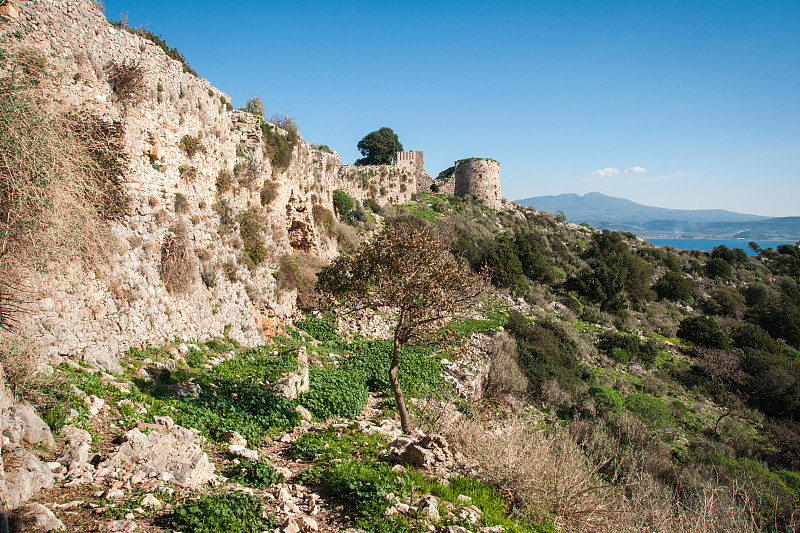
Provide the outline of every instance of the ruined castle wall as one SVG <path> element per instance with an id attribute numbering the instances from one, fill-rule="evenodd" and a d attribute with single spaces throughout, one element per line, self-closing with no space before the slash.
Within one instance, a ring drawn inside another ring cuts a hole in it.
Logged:
<path id="1" fill-rule="evenodd" d="M 394 205 L 407 203 L 411 200 L 411 196 L 417 192 L 417 172 L 415 168 L 390 165 L 380 165 L 358 166 L 342 165 L 337 173 L 338 187 L 356 200 L 362 202 L 370 197 L 380 205 Z"/>
<path id="2" fill-rule="evenodd" d="M 189 73 L 148 40 L 111 26 L 91 0 L 16 0 L 22 16 L 1 26 L 0 32 L 20 32 L 22 38 L 14 45 L 39 49 L 47 59 L 47 76 L 41 87 L 60 110 L 86 109 L 106 120 L 120 123 L 124 129 L 123 147 L 130 163 L 126 177 L 131 204 L 131 214 L 112 228 L 118 240 L 108 262 L 87 267 L 79 263 L 42 270 L 24 269 L 21 276 L 28 313 L 22 317 L 24 334 L 38 340 L 50 357 L 77 356 L 90 361 L 109 361 L 129 347 L 168 341 L 175 336 L 198 340 L 226 333 L 246 345 L 256 345 L 294 314 L 295 292 L 277 288 L 274 275 L 284 254 L 307 252 L 326 259 L 336 255 L 336 241 L 315 223 L 314 206 L 332 210 L 332 190 L 342 188 L 339 156 L 316 150 L 300 138 L 294 149 L 291 164 L 284 170 L 274 168 L 264 150 L 258 117 L 230 110 L 229 97 L 204 80 Z M 185 224 L 195 262 L 190 290 L 177 295 L 166 290 L 161 275 L 161 248 L 172 226 Z M 139 103 L 125 102 L 112 92 L 105 67 L 133 61 L 144 67 L 145 95 Z M 263 238 L 268 254 L 263 264 L 247 267 L 237 226 L 244 212 L 254 212 L 263 224 Z M 179 145 L 185 134 L 197 138 L 205 148 L 191 157 Z M 218 189 L 220 174 L 232 176 L 225 192 Z M 180 208 L 180 197 L 186 198 L 185 210 Z"/>
<path id="3" fill-rule="evenodd" d="M 425 174 L 424 163 L 424 155 L 423 151 L 411 150 L 413 151 L 400 151 L 395 154 L 395 166 L 402 168 L 409 168 L 416 172 L 419 177 Z"/>
<path id="4" fill-rule="evenodd" d="M 498 162 L 490 159 L 480 158 L 472 158 L 456 161 L 454 173 L 454 194 L 459 197 L 471 196 L 479 200 L 488 207 L 499 210 L 502 204 L 502 200 L 500 184 L 500 170 Z"/>

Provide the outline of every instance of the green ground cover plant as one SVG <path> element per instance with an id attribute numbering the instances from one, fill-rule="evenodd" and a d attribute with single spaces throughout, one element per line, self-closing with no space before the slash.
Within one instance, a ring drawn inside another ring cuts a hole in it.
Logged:
<path id="1" fill-rule="evenodd" d="M 216 492 L 187 500 L 177 506 L 171 514 L 167 514 L 156 521 L 157 525 L 186 533 L 240 533 L 244 531 L 260 531 L 274 527 L 279 523 L 272 517 L 262 518 L 263 511 L 259 497 L 243 493 L 230 493 Z"/>
<path id="2" fill-rule="evenodd" d="M 234 465 L 226 472 L 226 476 L 232 481 L 247 486 L 255 488 L 267 488 L 274 484 L 286 482 L 285 476 L 275 471 L 274 467 L 265 459 L 261 458 L 257 461 L 242 461 L 238 465 Z"/>

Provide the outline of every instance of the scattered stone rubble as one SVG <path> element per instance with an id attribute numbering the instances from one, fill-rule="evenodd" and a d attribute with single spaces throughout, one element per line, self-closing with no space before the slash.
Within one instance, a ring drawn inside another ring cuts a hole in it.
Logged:
<path id="1" fill-rule="evenodd" d="M 110 455 L 108 459 L 98 465 L 95 477 L 110 477 L 123 481 L 123 487 L 143 483 L 154 478 L 164 482 L 172 482 L 187 488 L 199 488 L 217 480 L 213 465 L 201 447 L 203 440 L 198 431 L 174 425 L 169 417 L 164 417 L 163 424 L 158 424 L 147 434 L 143 433 L 137 428 L 130 430 L 121 437 L 122 442 L 117 450 Z"/>

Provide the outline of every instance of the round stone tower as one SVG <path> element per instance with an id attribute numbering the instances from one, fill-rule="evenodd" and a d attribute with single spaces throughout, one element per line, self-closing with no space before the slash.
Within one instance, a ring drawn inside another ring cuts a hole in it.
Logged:
<path id="1" fill-rule="evenodd" d="M 502 206 L 501 198 L 500 173 L 499 162 L 486 158 L 470 158 L 457 161 L 454 168 L 455 182 L 455 196 L 461 197 L 466 196 L 472 196 L 490 208 L 498 209 Z"/>

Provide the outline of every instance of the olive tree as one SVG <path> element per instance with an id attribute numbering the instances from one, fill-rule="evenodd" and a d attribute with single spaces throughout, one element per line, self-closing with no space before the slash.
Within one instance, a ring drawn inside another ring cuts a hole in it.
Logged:
<path id="1" fill-rule="evenodd" d="M 335 303 L 345 314 L 364 310 L 393 312 L 392 336 L 393 340 L 389 379 L 399 412 L 403 432 L 410 433 L 413 429 L 397 377 L 402 347 L 412 341 L 427 341 L 444 338 L 442 326 L 454 318 L 464 316 L 487 290 L 490 281 L 486 273 L 476 274 L 466 265 L 459 262 L 450 254 L 448 245 L 438 238 L 427 228 L 417 228 L 405 223 L 386 226 L 368 242 L 364 243 L 350 255 L 339 256 L 318 274 L 317 289 Z"/>
<path id="2" fill-rule="evenodd" d="M 390 164 L 398 151 L 402 151 L 403 147 L 396 133 L 391 128 L 383 127 L 378 130 L 371 132 L 359 141 L 357 145 L 358 149 L 364 157 L 357 160 L 355 164 L 360 166 L 367 165 L 377 165 Z"/>

